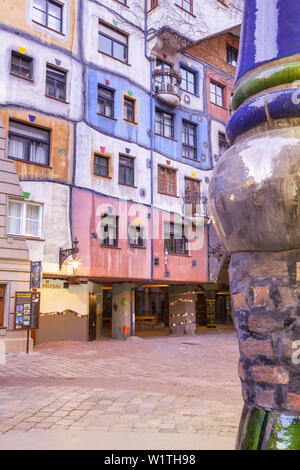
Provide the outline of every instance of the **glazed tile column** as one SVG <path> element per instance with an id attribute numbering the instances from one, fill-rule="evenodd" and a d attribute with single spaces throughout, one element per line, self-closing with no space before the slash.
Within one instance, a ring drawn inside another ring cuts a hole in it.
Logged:
<path id="1" fill-rule="evenodd" d="M 245 0 L 245 8 L 235 94 L 233 100 L 234 113 L 227 127 L 227 137 L 232 146 L 217 165 L 210 186 L 210 207 L 214 223 L 221 241 L 231 255 L 229 271 L 235 325 L 237 330 L 240 352 L 239 372 L 245 405 L 242 415 L 236 449 L 300 449 L 300 212 L 300 2 L 292 0 Z"/>

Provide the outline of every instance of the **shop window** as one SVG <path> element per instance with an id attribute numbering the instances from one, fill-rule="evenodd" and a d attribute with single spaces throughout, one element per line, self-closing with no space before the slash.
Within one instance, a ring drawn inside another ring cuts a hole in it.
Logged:
<path id="1" fill-rule="evenodd" d="M 49 166 L 50 140 L 50 132 L 43 129 L 14 121 L 9 121 L 9 133 L 8 156 L 11 158 L 23 160 L 32 163 L 36 163 Z"/>
<path id="2" fill-rule="evenodd" d="M 105 215 L 107 214 L 101 216 L 101 245 L 104 246 L 113 247 L 117 247 L 118 245 L 118 218 L 117 216 L 109 215 Z"/>
<path id="3" fill-rule="evenodd" d="M 183 120 L 182 125 L 182 143 L 183 157 L 195 160 L 197 160 L 197 126 L 194 124 Z"/>
<path id="4" fill-rule="evenodd" d="M 33 14 L 32 19 L 36 22 L 58 32 L 62 32 L 63 10 L 63 5 L 52 0 L 33 0 Z"/>
<path id="5" fill-rule="evenodd" d="M 94 157 L 94 174 L 98 176 L 109 177 L 109 159 L 110 158 L 95 154 Z"/>
<path id="6" fill-rule="evenodd" d="M 9 201 L 8 214 L 8 228 L 7 232 L 11 235 L 22 236 L 28 237 L 41 238 L 41 220 L 42 208 L 40 205 L 15 201 Z"/>
<path id="7" fill-rule="evenodd" d="M 12 51 L 11 56 L 11 67 L 10 71 L 11 73 L 27 79 L 32 79 L 33 75 L 33 59 L 22 54 Z"/>
<path id="8" fill-rule="evenodd" d="M 185 226 L 182 224 L 178 224 L 166 222 L 164 225 L 164 231 L 165 247 L 169 254 L 175 254 L 188 255 L 188 243 L 187 239 L 185 235 Z"/>
<path id="9" fill-rule="evenodd" d="M 66 101 L 66 91 L 67 73 L 62 70 L 49 65 L 47 65 L 46 74 L 46 96 L 58 99 L 59 100 Z"/>
<path id="10" fill-rule="evenodd" d="M 114 58 L 124 62 L 128 62 L 128 36 L 109 26 L 101 22 L 99 24 L 99 44 L 98 46 L 99 52 L 102 52 Z"/>
<path id="11" fill-rule="evenodd" d="M 172 196 L 176 196 L 177 189 L 176 186 L 176 170 L 170 169 L 159 165 L 158 168 L 158 192 L 164 194 Z"/>
<path id="12" fill-rule="evenodd" d="M 119 184 L 127 185 L 130 186 L 134 186 L 134 160 L 133 158 L 120 155 L 119 158 Z"/>

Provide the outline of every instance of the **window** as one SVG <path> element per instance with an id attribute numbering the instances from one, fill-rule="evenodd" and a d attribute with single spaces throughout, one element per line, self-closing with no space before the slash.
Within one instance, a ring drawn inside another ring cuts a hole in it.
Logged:
<path id="1" fill-rule="evenodd" d="M 101 217 L 101 245 L 105 246 L 109 246 L 116 247 L 118 244 L 118 217 L 111 215 L 104 215 L 102 216 Z"/>
<path id="2" fill-rule="evenodd" d="M 100 176 L 108 177 L 109 175 L 109 158 L 107 157 L 102 156 L 94 154 L 94 174 Z"/>
<path id="3" fill-rule="evenodd" d="M 182 8 L 187 11 L 187 12 L 192 13 L 193 9 L 193 0 L 176 0 L 176 5 Z"/>
<path id="4" fill-rule="evenodd" d="M 125 97 L 124 100 L 124 119 L 131 122 L 135 122 L 135 100 Z"/>
<path id="5" fill-rule="evenodd" d="M 210 99 L 211 103 L 213 103 L 219 106 L 223 107 L 223 87 L 220 86 L 212 82 L 210 82 Z"/>
<path id="6" fill-rule="evenodd" d="M 167 249 L 169 254 L 179 254 L 188 255 L 188 243 L 185 234 L 185 226 L 182 224 L 178 224 L 166 222 L 164 226 L 165 249 Z"/>
<path id="7" fill-rule="evenodd" d="M 8 234 L 15 235 L 41 238 L 41 214 L 42 210 L 40 205 L 20 202 L 14 201 L 10 201 L 8 211 Z"/>
<path id="8" fill-rule="evenodd" d="M 49 131 L 14 121 L 10 121 L 9 126 L 9 135 L 8 156 L 11 158 L 20 159 L 29 162 L 38 163 L 44 165 L 49 165 L 50 134 Z"/>
<path id="9" fill-rule="evenodd" d="M 11 68 L 10 72 L 28 79 L 32 79 L 33 71 L 33 59 L 23 55 L 16 52 L 12 51 L 11 58 Z"/>
<path id="10" fill-rule="evenodd" d="M 228 44 L 226 44 L 226 59 L 229 64 L 235 67 L 237 66 L 238 56 L 238 50 L 230 45 Z"/>
<path id="11" fill-rule="evenodd" d="M 108 117 L 114 117 L 114 91 L 103 86 L 99 86 L 98 89 L 98 113 L 104 115 Z"/>
<path id="12" fill-rule="evenodd" d="M 185 178 L 185 204 L 190 205 L 191 209 L 192 216 L 195 216 L 198 212 L 199 214 L 200 196 L 200 182 L 189 178 Z"/>
<path id="13" fill-rule="evenodd" d="M 164 74 L 160 75 L 156 75 L 155 78 L 155 91 L 157 92 L 162 91 L 166 91 L 168 88 L 169 83 L 170 85 L 170 78 L 167 74 Z M 169 74 L 172 70 L 172 65 L 157 58 L 156 63 L 156 69 L 160 69 L 162 73 L 163 72 L 169 72 Z"/>
<path id="14" fill-rule="evenodd" d="M 63 9 L 62 5 L 52 0 L 33 0 L 33 15 L 32 19 L 36 22 L 41 24 L 55 31 L 62 32 Z"/>
<path id="15" fill-rule="evenodd" d="M 119 155 L 119 184 L 123 184 L 131 186 L 134 186 L 134 159 L 129 157 Z"/>
<path id="16" fill-rule="evenodd" d="M 174 116 L 171 114 L 164 112 L 160 110 L 156 110 L 155 123 L 155 132 L 160 135 L 165 137 L 174 138 Z"/>
<path id="17" fill-rule="evenodd" d="M 184 67 L 180 67 L 180 72 L 182 76 L 182 81 L 180 85 L 181 88 L 186 91 L 191 93 L 196 94 L 197 90 L 196 89 L 196 73 Z"/>
<path id="18" fill-rule="evenodd" d="M 66 72 L 51 66 L 47 64 L 46 75 L 46 95 L 60 100 L 66 101 L 66 78 L 67 74 Z"/>
<path id="19" fill-rule="evenodd" d="M 219 131 L 218 139 L 219 151 L 219 156 L 223 155 L 223 154 L 229 147 L 224 133 L 220 133 Z"/>
<path id="20" fill-rule="evenodd" d="M 197 127 L 196 125 L 186 121 L 182 121 L 182 145 L 183 157 L 191 159 L 197 160 Z"/>
<path id="21" fill-rule="evenodd" d="M 150 0 L 150 8 L 151 10 L 157 7 L 158 5 L 158 0 Z"/>
<path id="22" fill-rule="evenodd" d="M 129 242 L 130 246 L 144 247 L 144 228 L 140 226 L 131 224 L 129 227 Z"/>
<path id="23" fill-rule="evenodd" d="M 99 25 L 99 51 L 124 62 L 128 62 L 128 36 L 100 22 Z"/>
<path id="24" fill-rule="evenodd" d="M 158 166 L 158 192 L 169 195 L 174 196 L 176 196 L 176 190 L 177 192 L 176 183 L 176 170 L 173 170 L 162 166 Z"/>

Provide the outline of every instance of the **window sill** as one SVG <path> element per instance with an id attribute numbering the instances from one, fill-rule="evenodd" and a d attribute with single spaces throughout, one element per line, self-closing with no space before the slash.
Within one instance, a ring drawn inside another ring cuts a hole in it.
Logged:
<path id="1" fill-rule="evenodd" d="M 127 62 L 123 61 L 108 54 L 102 51 L 98 50 L 98 53 L 100 53 L 117 61 L 123 64 L 132 67 L 130 66 L 132 65 Z"/>
<path id="2" fill-rule="evenodd" d="M 166 196 L 178 198 L 180 197 L 176 194 L 170 194 L 159 191 L 157 191 L 157 194 L 160 194 Z"/>
<path id="3" fill-rule="evenodd" d="M 183 155 L 182 154 L 182 158 L 186 159 L 184 160 L 190 160 L 188 161 L 200 163 L 200 160 L 187 157 Z"/>
<path id="4" fill-rule="evenodd" d="M 123 121 L 127 123 L 128 124 L 134 125 L 138 125 L 138 122 L 134 121 L 130 121 L 124 118 Z"/>
<path id="5" fill-rule="evenodd" d="M 43 27 L 44 28 L 50 31 L 60 35 L 64 37 L 66 36 L 65 34 L 61 32 L 48 27 L 48 26 L 45 25 L 36 21 L 37 20 L 32 20 L 32 23 L 36 24 Z"/>
<path id="6" fill-rule="evenodd" d="M 193 93 L 189 91 L 182 89 L 183 90 L 183 94 L 186 93 L 197 98 L 200 98 L 200 95 L 195 93 Z"/>
<path id="7" fill-rule="evenodd" d="M 7 234 L 7 238 L 10 238 L 18 240 L 30 240 L 43 242 L 46 240 L 38 237 L 22 235 Z"/>
<path id="8" fill-rule="evenodd" d="M 52 96 L 45 94 L 46 97 L 65 104 L 70 104 L 70 103 L 66 101 Z"/>
<path id="9" fill-rule="evenodd" d="M 210 102 L 212 105 L 217 107 L 226 111 L 228 111 L 230 110 L 225 107 L 212 102 Z"/>
<path id="10" fill-rule="evenodd" d="M 96 114 L 102 117 L 104 117 L 112 120 L 117 121 L 117 119 L 113 117 L 105 115 L 106 114 L 102 114 L 97 112 Z"/>
<path id="11" fill-rule="evenodd" d="M 137 186 L 132 185 L 124 183 L 119 182 L 118 184 L 122 186 L 131 187 L 129 188 L 137 189 Z"/>
<path id="12" fill-rule="evenodd" d="M 34 83 L 34 80 L 30 78 L 28 78 L 22 75 L 17 74 L 13 72 L 10 72 L 10 75 L 16 77 L 16 78 L 20 78 L 30 82 L 33 83 Z"/>
<path id="13" fill-rule="evenodd" d="M 188 14 L 194 17 L 195 19 L 196 17 L 196 15 L 195 15 L 191 12 L 187 10 L 186 10 L 180 6 L 176 4 L 175 5 L 176 7 Z"/>
<path id="14" fill-rule="evenodd" d="M 178 253 L 168 253 L 168 256 L 176 256 L 188 258 L 193 256 L 189 254 L 180 253 L 176 254 Z"/>
<path id="15" fill-rule="evenodd" d="M 117 246 L 112 246 L 104 245 L 100 244 L 101 248 L 104 248 L 117 250 L 121 250 L 121 248 Z"/>
<path id="16" fill-rule="evenodd" d="M 140 249 L 145 250 L 148 248 L 145 246 L 131 245 L 129 245 L 129 248 L 134 249 Z"/>
<path id="17" fill-rule="evenodd" d="M 49 169 L 53 169 L 54 168 L 48 165 L 35 162 L 33 162 L 17 158 L 8 156 L 9 159 L 24 163 L 41 167 Z"/>
<path id="18" fill-rule="evenodd" d="M 93 176 L 101 178 L 111 179 L 110 180 L 112 179 L 112 176 L 103 175 L 99 175 L 94 173 Z"/>
<path id="19" fill-rule="evenodd" d="M 156 136 L 157 134 L 157 136 L 165 138 L 171 140 L 175 142 L 179 142 L 174 138 L 162 135 L 158 133 L 155 133 Z"/>

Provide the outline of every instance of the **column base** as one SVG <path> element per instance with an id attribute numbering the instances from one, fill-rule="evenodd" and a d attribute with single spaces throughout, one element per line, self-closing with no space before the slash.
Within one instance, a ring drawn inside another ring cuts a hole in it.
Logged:
<path id="1" fill-rule="evenodd" d="M 255 408 L 248 408 L 245 404 L 242 414 L 236 444 L 236 450 L 300 450 L 300 416 L 290 416 Z"/>

